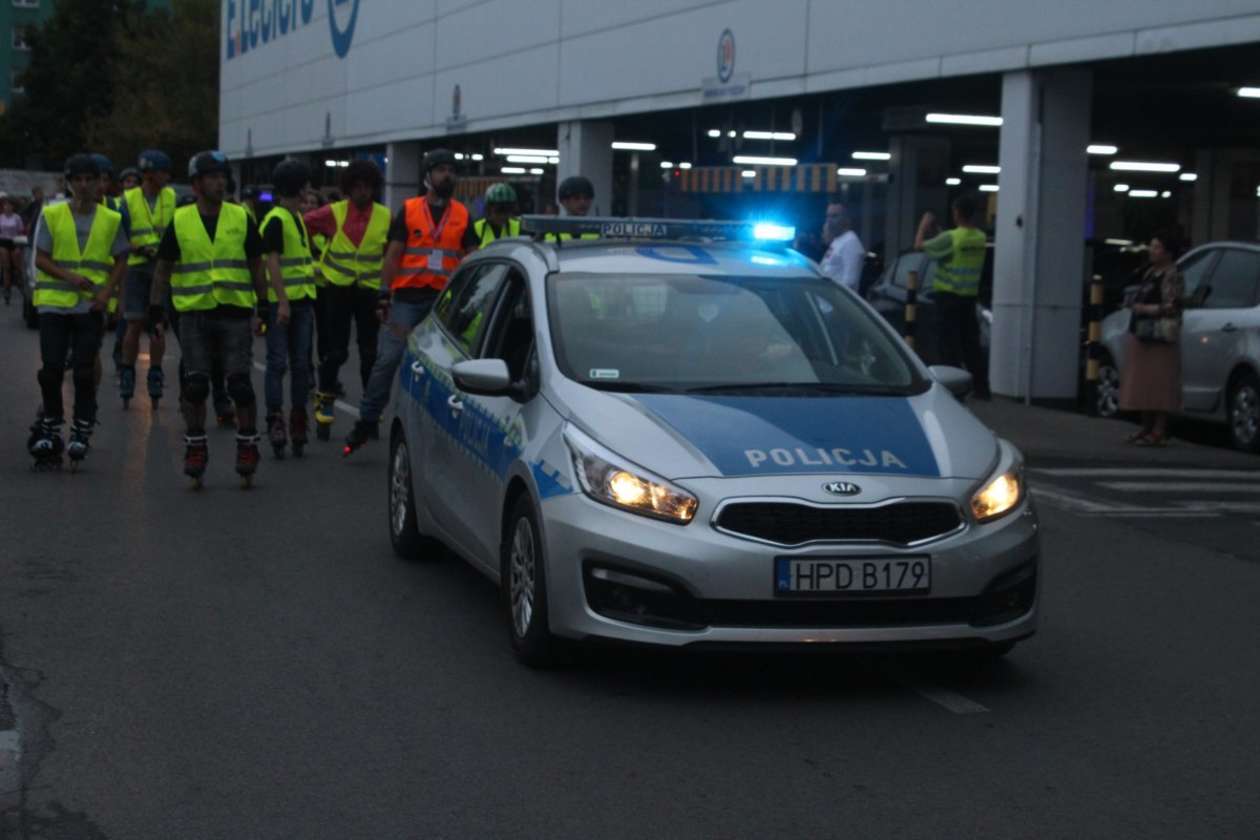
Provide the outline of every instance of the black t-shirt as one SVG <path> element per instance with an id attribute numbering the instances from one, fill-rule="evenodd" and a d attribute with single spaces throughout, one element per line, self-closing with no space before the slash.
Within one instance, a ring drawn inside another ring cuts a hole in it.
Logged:
<path id="1" fill-rule="evenodd" d="M 272 218 L 266 225 L 262 231 L 263 253 L 268 254 L 274 253 L 283 254 L 285 249 L 284 242 L 283 224 L 280 218 Z M 281 208 L 293 218 L 303 245 L 307 245 L 303 225 L 298 216 L 286 208 Z"/>
<path id="2" fill-rule="evenodd" d="M 390 227 L 388 239 L 392 242 L 406 243 L 409 237 L 409 230 L 406 220 L 406 211 L 405 206 L 395 214 Z M 462 244 L 463 249 L 467 251 L 475 250 L 479 246 L 480 240 L 475 232 L 471 219 L 463 235 Z M 435 219 L 435 223 L 440 223 L 440 219 Z"/>
<path id="3" fill-rule="evenodd" d="M 175 231 L 175 225 L 171 224 L 167 228 L 159 245 L 157 256 L 159 260 L 175 263 L 180 259 L 181 251 Z M 258 260 L 263 254 L 263 241 L 255 225 L 247 220 L 246 229 L 245 254 L 247 260 Z M 228 305 L 221 305 L 209 311 L 210 316 L 233 317 L 249 317 L 254 310 Z M 201 214 L 201 220 L 212 242 L 214 241 L 220 214 L 209 215 Z"/>

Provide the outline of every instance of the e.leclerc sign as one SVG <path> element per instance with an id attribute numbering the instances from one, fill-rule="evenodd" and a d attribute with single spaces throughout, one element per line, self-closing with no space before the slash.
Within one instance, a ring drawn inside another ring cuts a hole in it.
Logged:
<path id="1" fill-rule="evenodd" d="M 310 24 L 314 11 L 316 0 L 227 0 L 226 41 L 226 58 L 229 60 L 266 45 Z M 317 0 L 327 4 L 327 14 L 333 50 L 339 58 L 345 58 L 351 47 L 361 0 Z"/>

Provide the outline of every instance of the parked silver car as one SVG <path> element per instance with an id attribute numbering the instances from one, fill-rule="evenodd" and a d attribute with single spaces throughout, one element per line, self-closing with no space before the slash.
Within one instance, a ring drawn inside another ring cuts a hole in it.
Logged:
<path id="1" fill-rule="evenodd" d="M 900 644 L 969 648 L 988 656 L 1003 653 L 1036 630 L 1040 540 L 1018 450 L 986 429 L 957 399 L 971 384 L 964 370 L 925 367 L 865 301 L 821 275 L 805 257 L 764 243 L 711 241 L 720 224 L 526 217 L 527 228 L 620 237 L 552 245 L 518 239 L 497 242 L 464 261 L 426 319 L 409 336 L 390 439 L 388 531 L 403 557 L 423 555 L 427 538 L 438 538 L 501 586 L 512 646 L 526 663 L 546 662 L 559 639 L 599 639 L 671 647 L 708 646 Z"/>
<path id="2" fill-rule="evenodd" d="M 1181 339 L 1183 415 L 1227 425 L 1236 448 L 1260 453 L 1260 244 L 1239 242 L 1208 243 L 1186 253 L 1177 264 L 1185 279 L 1186 304 Z M 1101 361 L 1098 406 L 1103 416 L 1118 414 L 1119 383 L 1124 375 L 1126 345 L 1132 314 L 1124 308 L 1106 317 L 1102 323 L 1102 339 L 1106 354 Z"/>

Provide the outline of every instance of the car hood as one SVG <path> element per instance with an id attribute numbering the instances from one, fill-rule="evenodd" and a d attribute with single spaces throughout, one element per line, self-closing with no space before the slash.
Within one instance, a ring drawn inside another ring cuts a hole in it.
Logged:
<path id="1" fill-rule="evenodd" d="M 567 381 L 555 393 L 562 414 L 579 428 L 627 459 L 668 479 L 803 474 L 872 474 L 934 478 L 983 479 L 992 469 L 998 457 L 997 438 L 938 384 L 922 395 L 907 397 L 840 396 L 698 396 L 667 394 L 622 394 L 598 391 Z"/>

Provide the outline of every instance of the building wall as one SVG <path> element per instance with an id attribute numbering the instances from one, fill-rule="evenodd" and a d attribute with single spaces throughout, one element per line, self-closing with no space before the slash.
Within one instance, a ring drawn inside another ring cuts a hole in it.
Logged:
<path id="1" fill-rule="evenodd" d="M 736 44 L 731 83 L 748 82 L 744 95 L 754 99 L 903 81 L 1058 64 L 1260 40 L 1260 9 L 1255 0 L 1056 0 L 889 0 L 861 5 L 825 0 L 638 0 L 223 0 L 220 146 L 230 155 L 244 157 L 349 145 L 701 105 L 707 80 L 718 76 L 718 39 L 729 29 Z"/>

